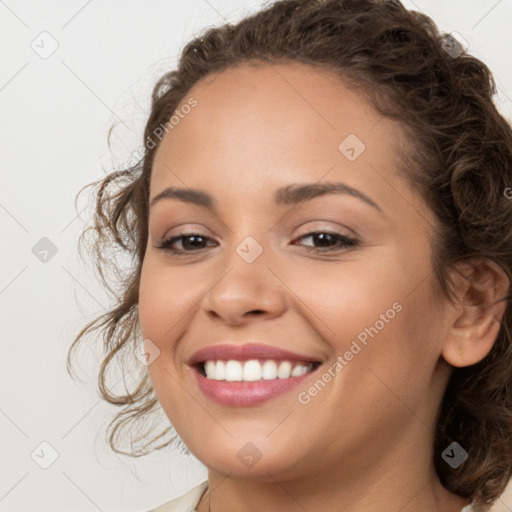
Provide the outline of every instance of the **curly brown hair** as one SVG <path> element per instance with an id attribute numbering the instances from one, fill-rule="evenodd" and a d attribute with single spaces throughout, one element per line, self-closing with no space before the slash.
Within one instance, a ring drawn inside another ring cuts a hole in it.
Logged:
<path id="1" fill-rule="evenodd" d="M 454 300 L 449 272 L 456 263 L 479 257 L 491 259 L 505 271 L 509 279 L 504 317 L 492 350 L 479 364 L 453 369 L 436 421 L 434 456 L 438 476 L 447 490 L 485 506 L 493 503 L 503 491 L 512 474 L 512 352 L 510 290 L 512 275 L 512 202 L 505 192 L 512 185 L 512 129 L 491 101 L 497 89 L 491 72 L 484 63 L 465 52 L 455 56 L 445 50 L 448 34 L 440 32 L 432 20 L 422 13 L 406 10 L 398 0 L 280 0 L 234 24 L 210 28 L 184 46 L 177 68 L 163 75 L 153 88 L 151 112 L 144 131 L 144 154 L 139 161 L 86 186 L 97 186 L 94 225 L 85 229 L 79 240 L 79 249 L 89 231 L 94 237 L 88 242 L 103 284 L 114 295 L 115 307 L 86 325 L 77 335 L 68 351 L 67 368 L 78 342 L 94 331 L 102 333 L 104 355 L 98 378 L 100 395 L 109 403 L 125 407 L 111 420 L 108 441 L 115 452 L 137 457 L 174 443 L 178 438 L 169 424 L 151 439 L 155 424 L 134 441 L 145 440 L 144 445 L 125 452 L 118 447 L 120 431 L 160 408 L 145 367 L 140 364 L 136 388 L 116 395 L 105 382 L 112 364 L 120 361 L 125 373 L 135 345 L 141 341 L 138 319 L 138 291 L 148 234 L 148 201 L 152 164 L 163 130 L 192 87 L 205 76 L 245 63 L 272 63 L 297 61 L 337 73 L 344 83 L 364 94 L 382 115 L 399 120 L 409 135 L 407 147 L 402 147 L 403 174 L 413 188 L 422 194 L 441 224 L 433 241 L 433 266 L 438 284 L 448 299 Z M 463 465 L 454 471 L 441 458 L 442 451 L 455 440 L 471 454 Z M 132 265 L 120 265 L 115 256 L 119 251 L 129 257 Z M 113 271 L 117 290 L 112 289 L 106 278 L 106 270 Z"/>

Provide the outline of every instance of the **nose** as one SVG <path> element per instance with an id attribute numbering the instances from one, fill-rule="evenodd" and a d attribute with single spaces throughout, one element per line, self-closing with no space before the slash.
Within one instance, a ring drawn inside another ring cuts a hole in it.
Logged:
<path id="1" fill-rule="evenodd" d="M 204 297 L 202 307 L 211 320 L 219 321 L 233 326 L 275 318 L 283 314 L 287 307 L 286 289 L 277 276 L 276 270 L 269 267 L 267 258 L 262 255 L 255 261 L 249 263 L 243 260 L 235 250 L 233 255 L 220 275 L 213 282 L 209 291 Z"/>

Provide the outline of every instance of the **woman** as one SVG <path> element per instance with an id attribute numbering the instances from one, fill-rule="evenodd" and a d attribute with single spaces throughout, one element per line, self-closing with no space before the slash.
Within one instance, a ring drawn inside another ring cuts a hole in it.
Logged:
<path id="1" fill-rule="evenodd" d="M 161 407 L 171 423 L 160 434 L 142 436 L 144 447 L 127 453 L 137 456 L 173 443 L 183 445 L 208 468 L 208 479 L 180 499 L 166 503 L 154 511 L 190 510 L 220 512 L 259 510 L 450 512 L 485 510 L 502 494 L 512 471 L 512 354 L 510 292 L 512 265 L 512 130 L 491 101 L 495 88 L 490 70 L 435 27 L 427 16 L 407 10 L 396 0 L 281 0 L 238 23 L 210 29 L 184 47 L 178 68 L 162 77 L 156 84 L 140 162 L 99 182 L 93 246 L 100 271 L 109 265 L 108 248 L 121 248 L 134 258 L 132 268 L 121 277 L 120 305 L 84 328 L 71 347 L 95 329 L 103 333 L 106 353 L 99 375 L 104 399 L 126 407 L 113 422 L 109 441 L 115 450 L 122 426 Z M 104 386 L 109 366 L 120 357 L 130 357 L 143 341 L 144 359 L 137 388 L 120 397 Z"/>

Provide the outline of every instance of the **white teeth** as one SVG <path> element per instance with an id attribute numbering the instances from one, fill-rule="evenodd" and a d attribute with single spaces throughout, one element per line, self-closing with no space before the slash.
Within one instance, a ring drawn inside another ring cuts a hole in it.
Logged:
<path id="1" fill-rule="evenodd" d="M 291 372 L 291 376 L 294 377 L 302 375 L 306 373 L 311 370 L 312 365 L 310 363 L 309 365 L 297 364 L 293 369 Z"/>
<path id="2" fill-rule="evenodd" d="M 225 362 L 223 361 L 217 361 L 216 363 L 212 361 L 215 365 L 215 371 L 214 375 L 210 374 L 209 378 L 211 378 L 217 380 L 225 380 Z"/>
<path id="3" fill-rule="evenodd" d="M 216 365 L 215 361 L 210 361 L 212 360 L 208 361 L 207 361 L 205 365 L 205 371 L 206 375 L 211 376 L 215 376 L 216 366 Z"/>
<path id="4" fill-rule="evenodd" d="M 282 361 L 279 366 L 277 373 L 277 377 L 281 379 L 289 378 L 291 375 L 292 366 L 290 362 L 288 361 Z"/>
<path id="5" fill-rule="evenodd" d="M 243 381 L 256 381 L 261 380 L 262 376 L 262 368 L 258 360 L 250 360 L 246 361 L 243 367 Z"/>
<path id="6" fill-rule="evenodd" d="M 242 365 L 240 361 L 232 360 L 226 361 L 225 372 L 225 381 L 241 381 L 243 376 L 243 370 Z"/>
<path id="7" fill-rule="evenodd" d="M 264 380 L 269 380 L 276 379 L 277 377 L 277 365 L 275 361 L 271 360 L 267 360 L 263 365 L 262 370 L 262 375 Z"/>
<path id="8" fill-rule="evenodd" d="M 297 363 L 293 364 L 289 361 L 280 361 L 279 364 L 272 360 L 267 360 L 262 364 L 256 359 L 243 362 L 237 360 L 219 361 L 210 360 L 205 362 L 203 367 L 207 378 L 214 380 L 224 380 L 229 382 L 240 381 L 245 381 L 252 382 L 262 380 L 273 380 L 277 378 L 282 379 L 303 375 L 312 370 L 313 363 Z"/>

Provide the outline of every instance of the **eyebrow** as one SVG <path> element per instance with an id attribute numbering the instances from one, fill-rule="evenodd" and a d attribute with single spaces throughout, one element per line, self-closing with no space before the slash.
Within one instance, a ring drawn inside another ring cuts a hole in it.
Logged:
<path id="1" fill-rule="evenodd" d="M 381 208 L 374 201 L 361 191 L 344 183 L 339 182 L 337 183 L 317 183 L 298 185 L 290 185 L 277 189 L 274 196 L 275 203 L 278 205 L 288 205 L 301 203 L 328 194 L 345 194 L 359 199 L 371 206 L 382 213 Z M 152 198 L 150 205 L 151 208 L 157 203 L 165 199 L 175 199 L 185 202 L 208 208 L 215 208 L 217 203 L 215 199 L 207 193 L 201 190 L 189 188 L 184 188 L 170 187 L 165 189 Z"/>

